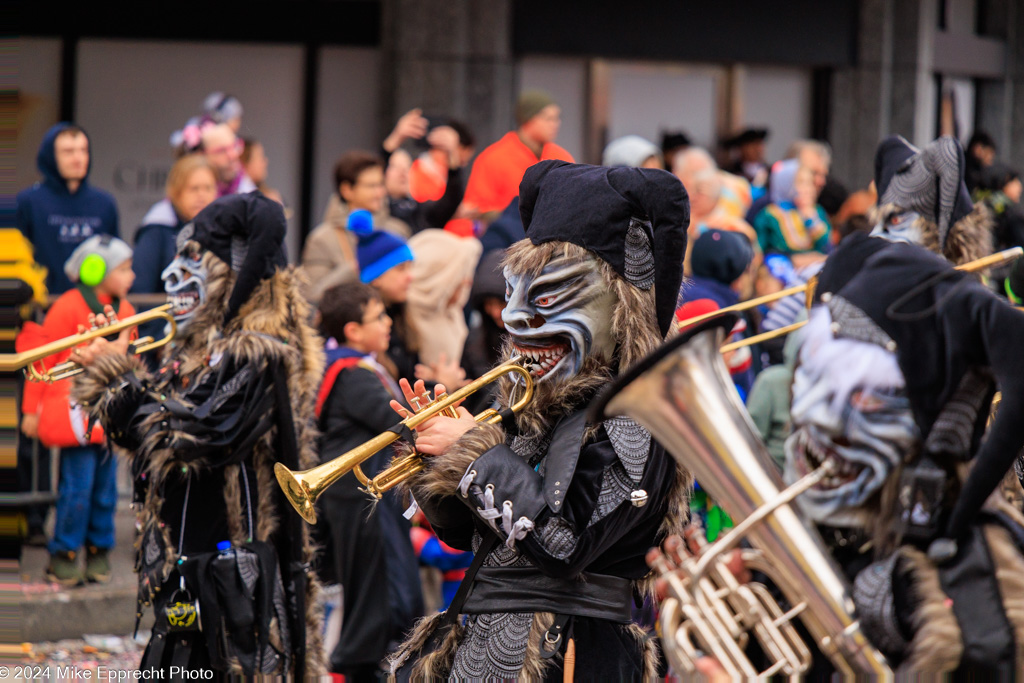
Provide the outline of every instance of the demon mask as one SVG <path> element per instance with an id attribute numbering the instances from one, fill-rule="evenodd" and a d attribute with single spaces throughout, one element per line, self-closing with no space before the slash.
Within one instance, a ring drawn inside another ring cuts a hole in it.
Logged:
<path id="1" fill-rule="evenodd" d="M 596 358 L 606 363 L 611 360 L 616 346 L 611 321 L 615 298 L 602 279 L 597 258 L 591 255 L 581 260 L 561 255 L 550 260 L 538 274 L 514 271 L 507 266 L 504 272 L 506 281 L 506 305 L 502 317 L 516 353 L 521 354 L 535 379 L 546 382 L 563 380 L 577 375 L 588 358 Z"/>
<path id="2" fill-rule="evenodd" d="M 831 459 L 838 470 L 798 498 L 800 506 L 815 522 L 836 526 L 863 526 L 877 507 L 880 490 L 918 443 L 919 434 L 905 390 L 905 383 L 894 353 L 877 343 L 835 336 L 830 307 L 819 306 L 812 313 L 793 380 L 792 418 L 794 430 L 786 442 L 785 480 L 789 484 Z M 870 324 L 862 318 L 860 324 Z"/>

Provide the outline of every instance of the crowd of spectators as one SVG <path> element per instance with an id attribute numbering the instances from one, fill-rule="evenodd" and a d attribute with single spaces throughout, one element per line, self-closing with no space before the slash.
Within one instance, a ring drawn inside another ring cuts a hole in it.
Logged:
<path id="1" fill-rule="evenodd" d="M 329 459 L 387 429 L 395 420 L 389 401 L 403 401 L 397 380 L 417 378 L 455 390 L 493 365 L 501 353 L 505 285 L 500 268 L 504 249 L 525 236 L 518 211 L 518 186 L 527 168 L 542 159 L 574 160 L 557 142 L 560 106 L 546 92 L 526 91 L 518 99 L 515 128 L 479 151 L 472 131 L 461 121 L 426 117 L 418 108 L 404 114 L 377 149 L 345 151 L 334 165 L 331 196 L 298 259 L 326 346 L 328 364 L 317 407 L 323 459 Z M 689 237 L 677 314 L 680 325 L 694 317 L 811 280 L 832 248 L 851 232 L 872 230 L 873 186 L 848 191 L 830 175 L 831 150 L 818 140 L 793 140 L 785 157 L 772 163 L 764 157 L 769 130 L 749 128 L 724 141 L 721 150 L 700 149 L 682 131 L 667 131 L 658 145 L 634 134 L 611 141 L 602 154 L 603 165 L 666 169 L 680 180 L 690 199 Z M 24 346 L 75 332 L 75 321 L 111 302 L 130 315 L 128 293 L 161 293 L 161 272 L 173 260 L 178 232 L 217 197 L 257 190 L 286 206 L 286 199 L 268 184 L 269 159 L 257 138 L 241 137 L 244 110 L 235 97 L 213 92 L 199 113 L 170 138 L 174 161 L 167 178 L 166 197 L 151 207 L 136 229 L 134 249 L 117 238 L 121 230 L 114 198 L 89 184 L 89 137 L 79 126 L 55 125 L 41 142 L 37 164 L 43 180 L 17 197 L 17 223 L 48 272 L 47 287 L 57 298 L 41 327 L 18 342 Z M 425 608 L 416 567 L 431 566 L 443 571 L 447 599 L 470 557 L 443 545 L 391 494 L 372 507 L 351 477 L 323 496 L 321 581 L 338 586 L 341 637 L 334 633 L 331 669 L 357 680 L 375 677 L 378 663 Z M 55 529 L 49 537 L 49 579 L 68 585 L 110 578 L 106 555 L 113 543 L 114 458 L 104 449 L 102 435 L 79 423 L 64 382 L 49 386 L 44 397 L 29 384 L 21 408 L 22 454 L 33 439 L 62 451 Z M 799 336 L 794 334 L 727 354 L 726 365 L 771 453 L 778 459 L 788 430 L 789 385 Z M 979 131 L 967 144 L 967 181 L 976 201 L 986 203 L 994 218 L 994 247 L 1024 246 L 1021 176 L 998 158 L 992 138 Z M 791 325 L 806 313 L 802 294 L 746 310 L 732 333 L 735 340 Z M 993 285 L 1019 305 L 1024 288 L 1014 285 L 1021 274 L 1008 269 L 994 274 Z M 36 505 L 29 517 L 31 543 L 45 540 L 46 507 Z M 41 428 L 58 414 L 67 425 L 58 436 Z M 388 460 L 384 453 L 363 467 L 371 475 Z M 82 574 L 76 555 L 84 549 L 87 561 Z"/>

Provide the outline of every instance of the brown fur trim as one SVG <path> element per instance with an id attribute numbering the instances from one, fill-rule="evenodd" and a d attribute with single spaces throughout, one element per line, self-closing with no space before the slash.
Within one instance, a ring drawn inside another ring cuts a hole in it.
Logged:
<path id="1" fill-rule="evenodd" d="M 108 354 L 97 358 L 94 363 L 84 368 L 84 371 L 75 378 L 72 385 L 71 394 L 72 399 L 84 407 L 93 419 L 98 419 L 105 414 L 111 403 L 117 399 L 117 392 L 111 390 L 110 386 L 117 377 L 130 372 L 141 380 L 148 380 L 149 374 L 139 357 L 116 354 Z"/>
<path id="2" fill-rule="evenodd" d="M 1013 630 L 1016 647 L 1016 667 L 1018 671 L 1024 670 L 1024 561 L 1006 528 L 993 524 L 988 524 L 983 528 L 991 558 L 995 567 L 995 573 L 1004 610 Z"/>
<path id="3" fill-rule="evenodd" d="M 978 203 L 970 213 L 955 223 L 948 233 L 943 255 L 956 266 L 979 259 L 992 253 L 994 245 L 992 236 L 993 220 L 990 210 L 983 203 Z"/>
<path id="4" fill-rule="evenodd" d="M 240 465 L 233 465 L 225 468 L 224 476 L 225 484 L 223 493 L 225 502 L 226 520 L 231 541 L 236 544 L 246 543 L 248 532 L 244 527 L 247 522 L 248 514 L 243 508 L 243 502 L 244 492 L 240 485 Z"/>
<path id="5" fill-rule="evenodd" d="M 505 442 L 504 430 L 497 425 L 481 424 L 465 434 L 441 456 L 426 458 L 426 468 L 408 481 L 413 496 L 419 500 L 455 495 L 459 484 L 470 465 L 487 450 Z"/>
<path id="6" fill-rule="evenodd" d="M 549 432 L 561 418 L 589 402 L 601 387 L 606 386 L 612 379 L 609 368 L 601 360 L 591 357 L 584 360 L 583 366 L 577 375 L 555 383 L 542 381 L 534 383 L 533 399 L 523 410 L 516 414 L 516 424 L 522 437 L 535 437 Z M 498 403 L 503 406 L 511 405 L 520 394 L 521 389 L 509 377 L 499 380 Z M 506 338 L 502 356 L 507 359 L 515 356 L 510 339 Z"/>
<path id="7" fill-rule="evenodd" d="M 323 630 L 323 613 L 320 603 L 320 594 L 322 587 L 314 572 L 310 571 L 307 575 L 306 602 L 306 647 L 305 666 L 306 680 L 312 679 L 317 680 L 326 675 L 328 666 L 327 655 L 324 651 L 322 634 Z M 307 561 L 312 560 L 307 556 Z"/>
<path id="8" fill-rule="evenodd" d="M 439 680 L 447 678 L 453 664 L 455 653 L 464 633 L 464 628 L 459 622 L 452 626 L 437 649 L 428 653 L 421 652 L 437 629 L 443 625 L 444 613 L 438 613 L 422 618 L 416 623 L 405 641 L 395 653 L 389 657 L 390 675 L 389 680 L 394 681 L 398 669 L 406 665 L 410 658 L 415 658 L 411 671 L 411 680 L 416 681 Z"/>
<path id="9" fill-rule="evenodd" d="M 901 571 L 911 575 L 920 602 L 912 618 L 914 633 L 913 639 L 909 645 L 907 658 L 901 669 L 910 672 L 948 672 L 957 669 L 962 656 L 963 646 L 961 631 L 946 594 L 942 590 L 937 569 L 923 553 L 913 547 L 903 546 L 900 551 L 902 556 Z"/>
<path id="10" fill-rule="evenodd" d="M 652 683 L 658 679 L 658 666 L 660 658 L 660 649 L 655 634 L 648 632 L 634 622 L 626 627 L 627 632 L 635 638 L 642 653 L 643 669 L 642 680 L 646 683 Z"/>
<path id="11" fill-rule="evenodd" d="M 951 226 L 944 247 L 940 249 L 938 225 L 920 216 L 917 220 L 917 225 L 921 231 L 922 237 L 921 246 L 944 257 L 954 265 L 961 265 L 985 256 L 991 254 L 993 250 L 992 230 L 993 220 L 990 210 L 983 203 L 977 203 L 971 212 Z M 875 225 L 902 209 L 892 203 L 879 206 L 872 210 L 869 220 Z"/>
<path id="12" fill-rule="evenodd" d="M 536 612 L 534 616 L 527 642 L 523 663 L 519 676 L 519 681 L 541 681 L 549 664 L 553 662 L 561 662 L 563 657 L 561 651 L 549 659 L 542 659 L 541 654 L 541 644 L 544 636 L 554 622 L 554 614 L 546 612 Z"/>

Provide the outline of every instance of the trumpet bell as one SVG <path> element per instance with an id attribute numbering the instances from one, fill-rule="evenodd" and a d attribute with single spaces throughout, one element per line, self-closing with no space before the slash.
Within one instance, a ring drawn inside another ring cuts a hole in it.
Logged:
<path id="1" fill-rule="evenodd" d="M 285 496 L 293 506 L 298 514 L 309 524 L 315 525 L 317 521 L 315 506 L 316 495 L 312 494 L 309 484 L 305 481 L 304 472 L 294 473 L 281 463 L 276 463 L 274 469 L 276 478 Z"/>

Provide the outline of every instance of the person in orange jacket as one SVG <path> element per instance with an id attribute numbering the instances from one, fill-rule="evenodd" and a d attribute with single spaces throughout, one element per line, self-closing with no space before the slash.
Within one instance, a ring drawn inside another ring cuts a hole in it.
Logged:
<path id="1" fill-rule="evenodd" d="M 85 411 L 70 399 L 71 380 L 66 379 L 50 384 L 27 382 L 24 390 L 22 432 L 30 438 L 38 438 L 44 447 L 61 447 L 61 465 L 54 534 L 48 545 L 51 557 L 46 572 L 47 579 L 65 586 L 74 586 L 86 581 L 103 583 L 110 580 L 109 550 L 114 546 L 114 515 L 117 499 L 115 458 L 103 447 L 104 433 L 100 425 L 90 424 Z M 79 245 L 65 264 L 64 272 L 75 286 L 60 296 L 49 309 L 42 326 L 27 326 L 19 336 L 17 346 L 20 351 L 75 334 L 87 323 L 90 315 L 102 313 L 104 306 L 111 305 L 122 320 L 136 313 L 126 298 L 135 278 L 132 268 L 132 250 L 125 242 L 109 235 L 97 235 Z M 75 358 L 75 351 L 70 349 L 40 361 L 46 369 Z M 77 554 L 84 545 L 87 550 L 84 576 L 77 564 Z"/>
<path id="2" fill-rule="evenodd" d="M 479 221 L 485 225 L 493 221 L 519 193 L 519 186 L 527 169 L 542 160 L 574 161 L 572 155 L 554 142 L 559 130 L 561 109 L 548 94 L 538 90 L 528 90 L 521 93 L 516 106 L 517 129 L 509 132 L 482 151 L 474 162 L 463 199 L 463 211 L 472 210 L 480 215 Z M 467 219 L 459 219 L 448 222 L 446 229 L 462 236 L 482 234 L 483 230 Z"/>

